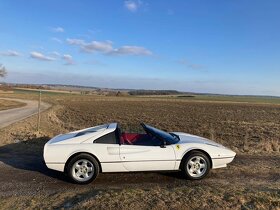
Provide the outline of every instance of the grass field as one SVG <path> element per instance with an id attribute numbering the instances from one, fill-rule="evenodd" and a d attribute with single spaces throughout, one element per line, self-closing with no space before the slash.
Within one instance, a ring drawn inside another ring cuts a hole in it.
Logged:
<path id="1" fill-rule="evenodd" d="M 126 96 L 130 98 L 135 97 L 140 98 L 159 99 L 163 99 L 174 100 L 178 99 L 190 101 L 194 101 L 215 102 L 228 102 L 243 103 L 274 104 L 280 104 L 280 97 L 264 96 L 240 96 L 236 95 L 232 96 L 228 95 L 216 95 L 198 94 L 194 94 L 188 95 L 183 94 L 179 95 L 142 95 Z M 64 94 L 79 95 L 81 91 L 72 91 L 52 90 L 42 90 L 42 94 L 47 95 L 59 95 Z M 39 90 L 38 89 L 18 88 L 17 88 L 13 90 L 17 95 L 26 94 L 30 95 L 34 95 L 38 94 Z"/>
<path id="2" fill-rule="evenodd" d="M 195 101 L 214 102 L 223 102 L 248 103 L 252 103 L 257 104 L 255 103 L 261 104 L 259 103 L 266 104 L 280 104 L 280 97 L 262 96 L 242 96 L 216 95 L 197 95 L 193 94 L 195 95 L 173 95 L 165 96 L 167 95 L 153 96 L 139 96 L 137 97 L 148 98 L 157 98 L 176 99 L 182 99 L 190 101 Z"/>
<path id="3" fill-rule="evenodd" d="M 16 101 L 8 100 L 0 99 L 0 111 L 3 110 L 15 108 L 21 107 L 25 105 L 25 103 L 18 102 Z"/>
<path id="4" fill-rule="evenodd" d="M 41 131 L 36 133 L 36 115 L 30 118 L 2 130 L 1 145 L 3 159 L 13 151 L 19 158 L 23 156 L 41 155 L 44 143 L 51 137 L 58 134 L 82 128 L 110 122 L 119 122 L 124 130 L 131 131 L 137 130 L 141 121 L 163 129 L 190 133 L 212 139 L 228 147 L 237 152 L 237 159 L 225 169 L 213 170 L 206 179 L 195 182 L 183 179 L 178 175 L 159 173 L 112 174 L 101 174 L 95 182 L 86 186 L 71 185 L 66 182 L 49 177 L 39 178 L 34 187 L 31 182 L 19 181 L 11 181 L 11 185 L 27 186 L 31 189 L 38 189 L 38 194 L 32 195 L 20 194 L 16 197 L 5 195 L 0 196 L 0 204 L 4 209 L 15 208 L 32 208 L 117 209 L 254 209 L 280 209 L 280 105 L 268 100 L 247 101 L 243 103 L 238 99 L 225 100 L 196 100 L 186 98 L 168 97 L 115 97 L 43 94 L 42 99 L 54 105 L 51 109 L 42 114 Z M 37 94 L 23 94 L 10 94 L 9 97 L 37 99 Z M 29 164 L 35 163 L 32 159 Z M 25 172 L 19 172 L 24 176 Z M 16 193 L 16 189 L 10 192 Z M 47 185 L 45 180 L 49 180 Z"/>

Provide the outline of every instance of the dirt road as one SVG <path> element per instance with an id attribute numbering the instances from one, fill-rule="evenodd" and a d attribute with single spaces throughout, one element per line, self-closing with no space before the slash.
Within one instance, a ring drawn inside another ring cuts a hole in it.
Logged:
<path id="1" fill-rule="evenodd" d="M 3 128 L 9 125 L 26 118 L 37 113 L 38 109 L 38 103 L 37 101 L 18 99 L 0 98 L 1 99 L 16 101 L 24 103 L 26 103 L 26 106 L 18 108 L 11 109 L 0 111 L 0 128 Z M 41 105 L 41 111 L 43 111 L 50 107 L 50 105 L 44 102 L 42 102 Z"/>
<path id="2" fill-rule="evenodd" d="M 68 190 L 75 190 L 76 192 L 82 189 L 95 189 L 99 190 L 132 188 L 147 188 L 159 185 L 162 187 L 167 186 L 173 187 L 178 186 L 210 185 L 215 184 L 232 186 L 246 186 L 252 188 L 256 188 L 260 186 L 264 186 L 269 187 L 270 185 L 279 186 L 280 182 L 279 171 L 280 156 L 276 157 L 269 156 L 265 157 L 257 156 L 237 156 L 233 163 L 226 168 L 213 170 L 206 179 L 199 181 L 191 181 L 183 179 L 179 173 L 156 172 L 142 173 L 114 173 L 100 174 L 96 181 L 88 185 L 78 185 L 70 183 L 62 173 L 47 169 L 43 162 L 43 146 L 47 139 L 36 139 L 25 142 L 17 143 L 6 145 L 0 147 L 0 171 L 2 175 L 0 177 L 0 187 L 1 185 L 0 197 L 12 196 L 13 195 L 24 196 L 22 195 L 50 194 L 62 192 Z"/>

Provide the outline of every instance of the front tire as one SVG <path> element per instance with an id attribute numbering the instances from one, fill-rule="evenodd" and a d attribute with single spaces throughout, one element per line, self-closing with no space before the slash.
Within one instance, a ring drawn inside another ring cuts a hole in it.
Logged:
<path id="1" fill-rule="evenodd" d="M 74 182 L 80 184 L 87 184 L 91 182 L 96 179 L 96 178 L 99 173 L 99 165 L 96 159 L 91 156 L 92 155 L 86 154 L 81 154 L 72 158 L 68 164 L 67 169 L 67 174 L 71 179 Z"/>
<path id="2" fill-rule="evenodd" d="M 183 159 L 181 167 L 183 174 L 186 178 L 193 180 L 199 180 L 203 178 L 209 173 L 211 165 L 210 162 L 209 158 L 203 153 L 198 151 L 194 151 L 196 152 L 192 152 Z"/>

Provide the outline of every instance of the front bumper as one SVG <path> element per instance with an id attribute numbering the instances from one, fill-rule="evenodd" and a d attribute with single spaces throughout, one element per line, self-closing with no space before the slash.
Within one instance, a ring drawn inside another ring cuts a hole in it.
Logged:
<path id="1" fill-rule="evenodd" d="M 216 158 L 212 158 L 212 167 L 213 169 L 218 168 L 226 167 L 227 165 L 228 164 L 232 162 L 235 157 L 235 155 L 231 157 L 224 157 Z"/>

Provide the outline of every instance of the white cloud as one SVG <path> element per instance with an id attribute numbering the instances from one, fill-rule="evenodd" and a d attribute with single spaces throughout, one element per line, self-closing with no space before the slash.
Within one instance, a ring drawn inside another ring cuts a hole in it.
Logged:
<path id="1" fill-rule="evenodd" d="M 68 44 L 72 45 L 76 45 L 80 47 L 82 51 L 87 52 L 92 52 L 96 51 L 105 53 L 113 50 L 112 43 L 111 41 L 106 41 L 102 42 L 98 41 L 94 41 L 87 43 L 83 40 L 79 39 L 69 39 L 69 38 L 66 40 Z"/>
<path id="2" fill-rule="evenodd" d="M 112 44 L 113 43 L 109 41 L 101 42 L 97 41 L 93 41 L 89 43 L 84 43 L 81 47 L 82 50 L 86 52 L 92 52 L 96 51 L 104 53 L 108 53 L 112 51 L 113 49 Z"/>
<path id="3" fill-rule="evenodd" d="M 124 1 L 124 7 L 131 12 L 136 12 L 140 6 L 141 6 L 142 2 L 138 0 L 139 1 L 130 0 L 126 0 L 128 1 Z"/>
<path id="4" fill-rule="evenodd" d="M 62 43 L 63 41 L 61 39 L 54 37 L 52 37 L 51 40 L 58 43 Z"/>
<path id="5" fill-rule="evenodd" d="M 48 56 L 43 54 L 39 52 L 34 51 L 30 53 L 30 57 L 39 60 L 46 61 L 50 61 L 61 60 L 65 61 L 65 65 L 71 65 L 75 64 L 75 63 L 72 56 L 68 54 L 61 54 L 55 51 L 47 54 L 51 56 Z"/>
<path id="6" fill-rule="evenodd" d="M 152 55 L 152 52 L 147 49 L 143 47 L 135 46 L 123 46 L 110 52 L 110 54 L 119 55 L 141 55 L 148 56 Z"/>
<path id="7" fill-rule="evenodd" d="M 33 51 L 34 52 L 30 52 L 30 57 L 38 60 L 47 61 L 52 61 L 56 60 L 55 58 L 47 56 L 39 52 Z"/>
<path id="8" fill-rule="evenodd" d="M 13 50 L 9 50 L 5 52 L 0 52 L 0 55 L 5 56 L 10 56 L 14 57 L 22 55 L 18 52 Z"/>
<path id="9" fill-rule="evenodd" d="M 73 65 L 74 63 L 73 57 L 72 56 L 68 54 L 64 54 L 62 57 L 63 61 L 64 59 L 66 63 L 64 64 L 67 65 Z"/>
<path id="10" fill-rule="evenodd" d="M 54 32 L 61 33 L 65 31 L 64 28 L 60 27 L 55 27 L 51 28 L 51 31 Z"/>
<path id="11" fill-rule="evenodd" d="M 76 45 L 80 46 L 85 44 L 85 41 L 80 39 L 68 39 L 70 38 L 66 39 L 66 42 L 71 45 Z"/>
<path id="12" fill-rule="evenodd" d="M 68 39 L 66 40 L 69 45 L 75 45 L 80 47 L 81 51 L 89 53 L 98 52 L 109 55 L 141 55 L 148 56 L 153 54 L 151 51 L 143 47 L 139 46 L 123 46 L 119 48 L 113 48 L 113 42 L 109 41 L 96 41 L 88 42 L 88 43 L 83 40 L 79 39 Z"/>

